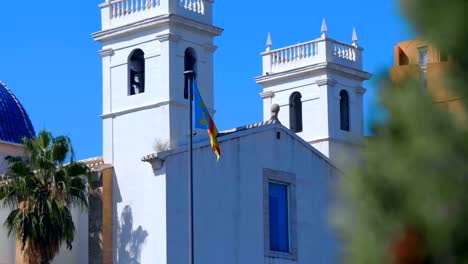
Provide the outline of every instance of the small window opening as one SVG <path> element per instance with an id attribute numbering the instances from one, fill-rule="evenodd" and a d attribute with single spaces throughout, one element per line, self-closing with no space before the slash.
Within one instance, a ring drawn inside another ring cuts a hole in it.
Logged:
<path id="1" fill-rule="evenodd" d="M 419 58 L 420 76 L 419 76 L 422 88 L 425 89 L 427 88 L 427 75 L 428 55 L 428 51 L 427 47 L 421 47 L 423 48 L 419 48 Z"/>
<path id="2" fill-rule="evenodd" d="M 341 130 L 348 131 L 350 131 L 349 112 L 349 97 L 347 91 L 343 90 L 342 90 L 339 95 L 340 95 L 340 126 Z"/>
<path id="3" fill-rule="evenodd" d="M 302 123 L 302 103 L 301 99 L 302 97 L 300 93 L 299 92 L 295 92 L 291 94 L 289 101 L 290 126 L 290 128 L 294 133 L 302 132 L 303 128 Z"/>
<path id="4" fill-rule="evenodd" d="M 143 93 L 145 92 L 145 63 L 144 52 L 140 49 L 135 49 L 129 57 L 128 62 L 129 85 L 128 92 L 129 95 L 133 95 Z"/>
<path id="5" fill-rule="evenodd" d="M 427 47 L 422 47 L 424 48 L 419 48 L 419 65 L 421 69 L 425 69 L 427 68 L 428 60 L 428 51 Z"/>
<path id="6" fill-rule="evenodd" d="M 184 61 L 184 71 L 194 71 L 194 75 L 195 77 L 196 69 L 196 56 L 195 52 L 193 48 L 188 48 L 185 50 Z M 184 99 L 188 99 L 188 88 L 185 84 L 184 89 Z M 185 83 L 186 84 L 188 80 L 186 78 Z"/>

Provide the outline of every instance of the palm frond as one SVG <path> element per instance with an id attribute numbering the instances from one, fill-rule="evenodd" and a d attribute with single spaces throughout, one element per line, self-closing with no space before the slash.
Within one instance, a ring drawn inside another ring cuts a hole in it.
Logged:
<path id="1" fill-rule="evenodd" d="M 75 234 L 75 230 L 70 207 L 88 208 L 88 184 L 91 173 L 86 164 L 74 162 L 74 154 L 70 138 L 64 136 L 54 137 L 49 131 L 41 131 L 37 137 L 32 139 L 24 138 L 23 142 L 27 159 L 19 157 L 8 157 L 9 167 L 7 183 L 0 186 L 0 205 L 13 207 L 4 224 L 7 228 L 9 237 L 14 234 L 22 244 L 22 249 L 35 256 L 40 256 L 42 263 L 48 263 L 56 256 L 62 243 L 66 243 L 67 248 L 71 249 Z"/>

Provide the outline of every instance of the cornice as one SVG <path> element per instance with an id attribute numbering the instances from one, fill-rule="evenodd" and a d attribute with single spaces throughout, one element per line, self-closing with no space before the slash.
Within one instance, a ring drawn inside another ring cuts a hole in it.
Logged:
<path id="1" fill-rule="evenodd" d="M 267 91 L 263 92 L 259 94 L 262 98 L 263 99 L 269 98 L 273 98 L 275 94 L 274 93 L 273 91 Z"/>
<path id="2" fill-rule="evenodd" d="M 182 39 L 182 37 L 176 34 L 172 33 L 165 33 L 167 34 L 158 35 L 157 34 L 156 39 L 161 42 L 167 41 L 178 42 Z"/>
<path id="3" fill-rule="evenodd" d="M 293 78 L 300 76 L 309 75 L 315 72 L 320 72 L 331 71 L 359 81 L 364 81 L 370 79 L 372 76 L 372 74 L 346 66 L 334 63 L 328 62 L 324 62 L 315 64 L 286 71 L 260 76 L 255 78 L 255 81 L 259 84 L 265 84 L 270 82 Z"/>
<path id="4" fill-rule="evenodd" d="M 106 57 L 115 55 L 114 54 L 114 50 L 111 48 L 107 48 L 109 49 L 103 49 L 99 51 L 98 50 L 98 54 L 102 57 Z"/>
<path id="5" fill-rule="evenodd" d="M 367 90 L 368 89 L 366 89 L 362 87 L 356 87 L 355 90 L 356 93 L 359 94 L 365 94 Z"/>
<path id="6" fill-rule="evenodd" d="M 150 104 L 137 107 L 128 109 L 115 111 L 110 113 L 105 113 L 101 115 L 101 119 L 113 118 L 124 115 L 132 113 L 139 111 L 147 110 L 164 106 L 168 106 L 182 108 L 187 109 L 189 108 L 188 103 L 182 101 L 168 100 L 170 101 L 166 101 Z M 208 111 L 213 115 L 215 112 L 215 110 L 209 107 Z"/>
<path id="7" fill-rule="evenodd" d="M 202 45 L 203 49 L 208 52 L 210 53 L 214 53 L 217 49 L 218 47 L 214 45 L 208 44 L 204 45 Z"/>
<path id="8" fill-rule="evenodd" d="M 324 78 L 326 79 L 320 79 L 316 81 L 316 84 L 319 86 L 325 86 L 325 85 L 333 87 L 334 86 L 337 84 L 337 81 L 333 79 L 329 78 Z"/>
<path id="9" fill-rule="evenodd" d="M 124 25 L 113 28 L 108 29 L 91 34 L 95 41 L 99 41 L 101 42 L 110 40 L 130 33 L 142 31 L 151 28 L 167 25 L 180 25 L 185 28 L 189 30 L 193 30 L 200 31 L 212 37 L 221 35 L 224 29 L 210 25 L 206 24 L 193 20 L 174 14 L 163 14 L 151 18 L 145 19 Z"/>

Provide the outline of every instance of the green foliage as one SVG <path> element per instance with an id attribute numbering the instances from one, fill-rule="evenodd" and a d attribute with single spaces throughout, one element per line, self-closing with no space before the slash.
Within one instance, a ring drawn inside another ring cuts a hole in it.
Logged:
<path id="1" fill-rule="evenodd" d="M 88 196 L 87 179 L 90 175 L 88 167 L 84 164 L 74 162 L 73 151 L 70 139 L 64 136 L 54 137 L 50 132 L 41 131 L 36 139 L 23 138 L 27 160 L 20 157 L 7 157 L 9 164 L 8 181 L 0 187 L 0 205 L 7 206 L 13 209 L 4 223 L 10 235 L 15 235 L 18 240 L 22 242 L 22 248 L 28 255 L 40 257 L 39 263 L 49 263 L 58 253 L 62 242 L 66 242 L 67 248 L 71 250 L 75 232 L 75 227 L 72 219 L 71 210 L 72 206 L 84 208 L 88 207 Z"/>
<path id="2" fill-rule="evenodd" d="M 431 99 L 419 89 L 414 89 L 414 83 L 402 88 L 392 87 L 384 97 L 390 115 L 387 121 L 374 127 L 375 136 L 369 140 L 364 152 L 365 162 L 357 171 L 342 180 L 343 195 L 336 220 L 343 233 L 345 239 L 349 244 L 349 263 L 399 263 L 390 261 L 395 252 L 399 237 L 409 228 L 416 229 L 419 237 L 419 245 L 425 258 L 440 259 L 454 259 L 456 263 L 466 263 L 460 260 L 468 261 L 468 255 L 465 249 L 468 238 L 468 229 L 464 226 L 468 216 L 468 195 L 465 190 L 468 185 L 468 178 L 465 174 L 468 170 L 468 131 L 456 124 L 448 112 L 434 105 Z"/>
<path id="3" fill-rule="evenodd" d="M 468 263 L 468 229 L 465 225 L 468 221 L 468 133 L 467 124 L 462 122 L 441 106 L 434 104 L 432 99 L 416 80 L 400 84 L 382 82 L 381 97 L 389 118 L 374 125 L 373 129 L 374 135 L 367 143 L 364 152 L 364 162 L 351 174 L 344 177 L 340 182 L 342 191 L 334 219 L 342 237 L 346 243 L 344 259 L 346 263 L 384 263 L 407 264 L 430 263 Z M 468 95 L 468 54 L 465 47 L 468 43 L 468 25 L 467 20 L 468 0 L 401 0 L 403 9 L 422 37 L 451 56 L 450 85 L 454 92 L 466 99 Z M 465 111 L 468 106 L 464 101 Z"/>

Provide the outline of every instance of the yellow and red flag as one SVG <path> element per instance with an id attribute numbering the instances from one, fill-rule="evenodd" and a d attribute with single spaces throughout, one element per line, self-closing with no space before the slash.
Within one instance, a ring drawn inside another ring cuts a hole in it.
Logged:
<path id="1" fill-rule="evenodd" d="M 195 121 L 194 126 L 195 128 L 204 129 L 208 129 L 208 134 L 210 138 L 211 147 L 217 157 L 218 162 L 221 154 L 219 144 L 217 140 L 218 131 L 205 104 L 202 99 L 195 81 L 194 79 L 193 84 L 193 92 L 194 112 L 194 117 Z"/>

